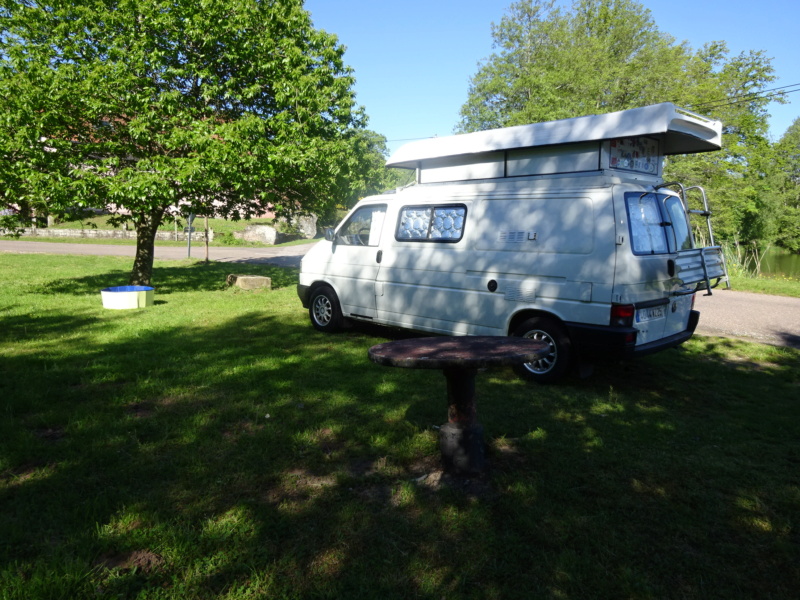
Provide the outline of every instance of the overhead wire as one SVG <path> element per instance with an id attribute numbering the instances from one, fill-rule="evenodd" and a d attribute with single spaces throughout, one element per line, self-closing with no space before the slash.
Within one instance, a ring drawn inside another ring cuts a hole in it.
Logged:
<path id="1" fill-rule="evenodd" d="M 744 97 L 749 97 L 765 95 L 771 96 L 786 93 L 791 93 L 799 90 L 793 90 L 789 92 L 778 92 L 779 90 L 784 90 L 791 88 L 800 87 L 800 83 L 796 83 L 778 87 L 744 94 L 740 94 L 725 98 L 724 101 L 728 101 Z M 723 99 L 705 102 L 695 105 L 695 107 L 701 107 L 709 105 L 718 105 Z M 772 94 L 772 92 L 777 92 L 779 94 Z"/>
<path id="2" fill-rule="evenodd" d="M 778 87 L 751 93 L 732 96 L 728 98 L 711 101 L 690 106 L 693 110 L 702 108 L 709 109 L 719 108 L 749 102 L 760 99 L 767 99 L 781 97 L 796 92 L 800 92 L 800 83 Z"/>
<path id="3" fill-rule="evenodd" d="M 703 108 L 710 109 L 720 108 L 753 101 L 759 99 L 769 99 L 784 96 L 793 93 L 800 92 L 800 83 L 796 83 L 751 93 L 735 95 L 724 99 L 710 101 L 687 107 L 696 110 Z M 425 139 L 429 139 L 437 136 L 433 136 L 388 140 L 386 143 L 414 141 Z"/>

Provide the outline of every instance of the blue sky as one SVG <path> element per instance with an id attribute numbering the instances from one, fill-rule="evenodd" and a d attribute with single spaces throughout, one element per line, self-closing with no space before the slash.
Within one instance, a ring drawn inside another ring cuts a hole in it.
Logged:
<path id="1" fill-rule="evenodd" d="M 459 109 L 466 99 L 470 77 L 476 73 L 480 61 L 492 53 L 491 23 L 498 23 L 513 0 L 404 0 L 400 3 L 381 0 L 305 0 L 305 8 L 311 13 L 315 27 L 336 34 L 347 49 L 344 60 L 355 70 L 357 99 L 370 117 L 369 128 L 386 136 L 393 151 L 405 140 L 452 134 L 459 119 Z M 660 30 L 697 48 L 710 41 L 725 40 L 732 55 L 749 50 L 762 50 L 771 58 L 778 78 L 769 88 L 800 84 L 800 2 L 796 0 L 762 0 L 758 2 L 733 2 L 727 0 L 639 0 L 650 11 Z M 770 133 L 774 139 L 779 138 L 800 114 L 800 95 L 800 91 L 787 95 L 790 105 L 770 104 Z"/>

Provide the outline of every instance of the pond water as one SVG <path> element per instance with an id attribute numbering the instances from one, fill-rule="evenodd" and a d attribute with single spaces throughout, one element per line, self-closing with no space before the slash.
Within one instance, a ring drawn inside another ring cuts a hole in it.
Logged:
<path id="1" fill-rule="evenodd" d="M 783 276 L 795 279 L 800 279 L 800 254 L 794 254 L 781 250 L 771 249 L 765 255 L 761 264 L 761 271 L 765 274 L 775 276 Z"/>

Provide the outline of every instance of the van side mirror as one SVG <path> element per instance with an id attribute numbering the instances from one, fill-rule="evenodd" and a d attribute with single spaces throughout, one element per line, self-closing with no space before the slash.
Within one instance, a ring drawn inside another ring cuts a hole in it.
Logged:
<path id="1" fill-rule="evenodd" d="M 326 227 L 324 236 L 326 241 L 333 242 L 334 240 L 334 232 L 335 232 L 334 228 L 327 228 Z"/>

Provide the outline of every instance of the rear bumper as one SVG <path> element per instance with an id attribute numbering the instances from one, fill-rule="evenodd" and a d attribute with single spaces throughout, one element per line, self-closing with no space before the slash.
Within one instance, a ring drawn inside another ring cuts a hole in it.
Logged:
<path id="1" fill-rule="evenodd" d="M 595 326 L 572 323 L 566 323 L 570 338 L 575 346 L 579 349 L 580 354 L 587 357 L 630 358 L 647 355 L 680 345 L 691 338 L 699 321 L 699 311 L 691 310 L 686 330 L 670 336 L 646 344 L 636 345 L 637 330 L 635 328 Z"/>

